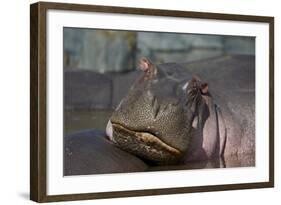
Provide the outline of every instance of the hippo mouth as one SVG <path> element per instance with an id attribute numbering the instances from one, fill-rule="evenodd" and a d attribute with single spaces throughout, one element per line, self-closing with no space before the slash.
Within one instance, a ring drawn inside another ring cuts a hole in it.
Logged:
<path id="1" fill-rule="evenodd" d="M 117 146 L 126 151 L 136 155 L 144 159 L 151 161 L 162 163 L 174 161 L 177 161 L 183 154 L 181 151 L 169 145 L 160 139 L 154 134 L 150 132 L 146 131 L 138 131 L 132 130 L 117 123 L 112 123 L 112 132 L 113 130 L 112 140 Z"/>

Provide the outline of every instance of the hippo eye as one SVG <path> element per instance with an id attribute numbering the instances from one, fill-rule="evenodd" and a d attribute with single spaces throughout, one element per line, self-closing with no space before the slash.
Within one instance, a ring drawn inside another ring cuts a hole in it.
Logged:
<path id="1" fill-rule="evenodd" d="M 191 96 L 194 96 L 198 94 L 199 91 L 200 93 L 200 89 L 196 86 L 192 86 L 191 88 L 187 89 L 187 94 Z"/>

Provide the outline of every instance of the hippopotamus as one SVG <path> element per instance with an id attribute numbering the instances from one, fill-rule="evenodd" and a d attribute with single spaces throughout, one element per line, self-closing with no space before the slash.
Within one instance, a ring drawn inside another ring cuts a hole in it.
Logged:
<path id="1" fill-rule="evenodd" d="M 140 71 L 136 71 L 137 77 L 127 93 L 113 112 L 104 131 L 88 130 L 66 135 L 64 139 L 64 175 L 92 174 L 149 171 L 219 167 L 255 166 L 255 86 L 254 57 L 246 56 L 224 56 L 224 57 L 183 64 L 173 63 L 155 64 L 146 58 L 142 58 L 139 62 Z"/>
<path id="2" fill-rule="evenodd" d="M 254 127 L 244 126 L 236 119 L 235 112 L 239 113 L 241 110 L 232 110 L 228 107 L 227 102 L 220 101 L 216 101 L 217 92 L 209 89 L 209 85 L 199 77 L 191 73 L 181 65 L 174 63 L 156 65 L 146 58 L 142 58 L 139 63 L 139 68 L 144 72 L 131 87 L 128 93 L 122 100 L 113 113 L 107 125 L 106 130 L 107 135 L 114 144 L 121 149 L 147 161 L 157 164 L 171 164 L 202 160 L 224 158 L 232 155 L 236 156 L 255 151 L 252 149 L 240 149 L 245 147 L 245 143 L 243 134 L 247 134 L 251 135 L 255 132 L 247 130 Z M 174 72 L 178 70 L 186 70 L 178 75 Z M 246 126 L 247 117 L 242 120 Z M 250 136 L 245 139 L 251 139 L 254 137 Z M 218 99 L 224 97 L 219 95 Z"/>

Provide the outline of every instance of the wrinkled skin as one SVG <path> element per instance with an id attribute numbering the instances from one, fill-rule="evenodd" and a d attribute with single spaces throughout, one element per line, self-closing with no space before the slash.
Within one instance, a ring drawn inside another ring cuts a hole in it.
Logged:
<path id="1" fill-rule="evenodd" d="M 209 83 L 209 90 L 212 96 L 212 102 L 216 105 L 218 112 L 219 137 L 219 144 L 225 144 L 223 155 L 224 162 L 226 167 L 230 167 L 255 166 L 255 100 L 255 57 L 242 55 L 228 55 L 217 58 L 192 63 L 182 64 L 184 68 L 193 74 L 199 76 L 205 81 Z M 207 141 L 211 138 L 210 135 L 215 129 L 210 126 L 205 125 L 203 131 L 203 132 L 197 129 L 196 135 L 196 139 L 200 139 L 207 142 L 204 144 L 208 145 Z M 179 71 L 182 76 L 184 71 Z M 226 134 L 226 140 L 222 137 Z"/>
<path id="2" fill-rule="evenodd" d="M 107 126 L 107 134 L 113 143 L 124 150 L 146 160 L 162 164 L 170 164 L 181 161 L 202 160 L 223 155 L 226 139 L 225 126 L 222 114 L 214 103 L 208 89 L 208 85 L 202 82 L 199 78 L 186 73 L 184 77 L 175 76 L 160 67 L 153 64 L 146 58 L 140 60 L 140 67 L 143 72 L 143 74 L 130 89 L 126 97 L 122 100 L 110 119 Z M 172 64 L 173 69 L 182 69 L 178 64 Z M 208 134 L 208 138 L 203 136 Z"/>

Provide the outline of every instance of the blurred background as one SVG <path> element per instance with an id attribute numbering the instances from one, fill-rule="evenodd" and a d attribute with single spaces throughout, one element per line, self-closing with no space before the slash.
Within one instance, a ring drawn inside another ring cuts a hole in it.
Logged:
<path id="1" fill-rule="evenodd" d="M 126 94 L 130 86 L 140 74 L 137 68 L 138 59 L 143 56 L 147 57 L 156 64 L 170 62 L 174 62 L 182 64 L 212 58 L 217 58 L 230 55 L 240 55 L 255 56 L 255 38 L 251 37 L 216 35 L 185 34 L 150 32 L 119 31 L 90 29 L 70 28 L 64 28 L 63 33 L 64 77 L 64 101 L 65 129 L 67 133 L 83 129 L 87 129 L 94 128 L 103 130 L 113 110 L 119 103 Z"/>
<path id="2" fill-rule="evenodd" d="M 82 69 L 94 71 L 99 73 L 114 72 L 124 72 L 132 70 L 136 68 L 136 63 L 139 58 L 145 56 L 150 58 L 156 64 L 167 62 L 187 63 L 187 62 L 231 54 L 255 55 L 255 38 L 251 37 L 216 35 L 181 34 L 169 33 L 147 32 L 135 32 L 123 31 L 101 30 L 90 29 L 68 28 L 64 28 L 64 69 Z"/>

